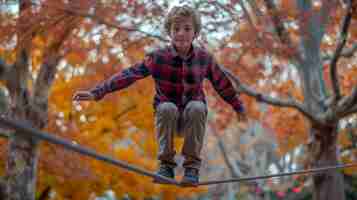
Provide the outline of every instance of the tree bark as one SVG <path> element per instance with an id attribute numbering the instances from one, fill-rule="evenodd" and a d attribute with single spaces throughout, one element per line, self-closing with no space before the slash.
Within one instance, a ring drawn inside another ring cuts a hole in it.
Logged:
<path id="1" fill-rule="evenodd" d="M 0 199 L 6 199 L 6 180 L 5 182 L 4 177 L 1 177 L 0 180 Z"/>
<path id="2" fill-rule="evenodd" d="M 36 173 L 37 165 L 38 161 L 39 153 L 37 142 L 30 138 L 25 138 L 22 136 L 15 134 L 10 138 L 9 145 L 9 156 L 6 170 L 8 179 L 7 188 L 8 200 L 35 200 Z"/>
<path id="3" fill-rule="evenodd" d="M 10 135 L 9 140 L 8 153 L 9 153 L 6 165 L 6 175 L 8 183 L 6 188 L 7 200 L 35 200 L 36 186 L 37 168 L 39 156 L 39 141 L 31 137 L 24 136 L 24 134 L 16 134 L 16 132 Z M 41 129 L 45 127 L 47 119 L 48 99 L 48 87 L 41 88 L 47 91 L 42 91 L 41 96 L 38 92 L 35 96 L 31 97 L 26 86 L 20 87 L 24 84 L 20 81 L 14 81 L 11 85 L 15 87 L 9 87 L 11 96 L 15 106 L 12 107 L 10 118 L 15 120 L 26 121 L 36 128 Z M 49 72 L 44 79 L 43 84 L 51 85 L 54 78 L 55 70 L 58 60 L 58 56 L 54 55 L 53 56 L 49 56 L 48 61 L 45 61 L 42 70 Z M 21 63 L 20 61 L 18 68 L 28 68 L 27 62 Z M 12 75 L 16 77 L 19 76 L 19 72 L 15 70 Z M 11 79 L 14 80 L 22 80 L 20 79 Z"/>
<path id="4" fill-rule="evenodd" d="M 16 132 L 9 134 L 8 157 L 6 164 L 6 176 L 7 180 L 6 191 L 6 199 L 11 200 L 35 200 L 36 173 L 38 158 L 39 156 L 38 143 L 35 139 L 18 134 Z M 28 73 L 28 62 L 26 50 L 21 49 L 17 52 L 21 52 L 16 61 L 14 68 L 9 75 L 8 84 L 7 83 L 9 89 L 12 102 L 9 115 L 11 119 L 24 121 L 25 120 L 31 120 L 32 111 L 30 104 L 30 95 L 26 84 Z M 32 123 L 35 127 L 40 128 L 37 123 Z"/>
<path id="5" fill-rule="evenodd" d="M 322 123 L 318 125 L 309 119 L 310 128 L 309 154 L 309 166 L 314 167 L 324 167 L 338 164 L 337 135 L 337 129 L 338 119 L 328 119 L 326 112 L 329 108 L 327 108 L 323 101 L 328 98 L 328 94 L 326 84 L 321 71 L 322 65 L 321 52 L 320 48 L 322 39 L 325 33 L 326 25 L 329 20 L 329 14 L 331 10 L 337 2 L 336 0 L 328 1 L 324 1 L 319 12 L 315 12 L 311 9 L 313 8 L 312 1 L 296 0 L 298 7 L 302 14 L 310 12 L 313 14 L 307 18 L 300 19 L 301 29 L 301 37 L 302 35 L 301 45 L 304 57 L 300 60 L 298 69 L 303 88 L 304 98 L 304 104 L 308 106 L 308 110 L 312 111 L 323 118 Z M 313 176 L 313 187 L 314 185 L 313 196 L 314 200 L 345 200 L 343 178 L 339 171 L 332 170 Z"/>
<path id="6" fill-rule="evenodd" d="M 17 58 L 15 64 L 7 74 L 6 82 L 8 87 L 12 103 L 11 106 L 10 119 L 29 122 L 32 127 L 39 129 L 43 129 L 47 124 L 48 102 L 49 90 L 55 77 L 57 70 L 57 65 L 62 57 L 59 50 L 63 42 L 70 34 L 77 22 L 74 17 L 67 17 L 64 22 L 66 25 L 62 33 L 57 34 L 61 36 L 57 40 L 52 42 L 46 51 L 40 70 L 38 77 L 30 93 L 28 81 L 30 75 L 28 57 L 32 39 L 24 37 L 24 35 L 34 36 L 37 30 L 33 29 L 23 29 L 27 27 L 26 19 L 29 11 L 24 10 L 30 9 L 31 1 L 27 0 L 20 0 L 20 14 L 18 30 L 19 43 L 17 45 Z M 7 200 L 35 200 L 36 186 L 37 168 L 39 156 L 39 141 L 22 133 L 18 134 L 9 134 L 8 157 L 6 167 L 6 175 L 7 181 L 6 190 Z"/>
<path id="7" fill-rule="evenodd" d="M 11 200 L 35 200 L 36 172 L 38 159 L 39 155 L 38 144 L 33 138 L 17 135 L 15 131 L 9 135 L 8 156 L 6 164 L 6 178 L 7 182 L 6 187 L 6 199 Z M 6 78 L 7 87 L 8 87 L 11 99 L 11 106 L 9 116 L 10 117 L 15 120 L 27 120 L 31 112 L 31 103 L 30 91 L 29 93 L 27 82 L 30 75 L 29 66 L 28 52 L 31 47 L 32 32 L 33 30 L 28 27 L 27 19 L 30 15 L 31 3 L 29 0 L 22 0 L 18 2 L 20 7 L 19 11 L 20 15 L 18 21 L 17 30 L 18 42 L 16 50 L 17 54 L 16 62 L 9 72 Z"/>
<path id="8" fill-rule="evenodd" d="M 314 137 L 315 141 L 309 147 L 312 154 L 312 167 L 322 167 L 336 165 L 338 164 L 337 136 L 336 126 L 332 126 L 334 127 L 312 128 L 311 127 L 311 131 Z M 313 197 L 314 200 L 345 200 L 344 187 L 344 183 L 342 175 L 339 171 L 332 170 L 323 173 L 317 174 L 313 176 L 313 184 L 314 188 Z"/>

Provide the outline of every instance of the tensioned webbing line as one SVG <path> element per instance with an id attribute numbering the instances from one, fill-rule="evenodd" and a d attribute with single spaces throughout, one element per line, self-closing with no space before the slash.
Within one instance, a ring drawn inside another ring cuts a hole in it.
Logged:
<path id="1" fill-rule="evenodd" d="M 15 134 L 21 134 L 28 137 L 30 133 L 32 137 L 49 142 L 58 145 L 62 146 L 65 148 L 96 159 L 102 161 L 106 162 L 127 170 L 150 177 L 155 178 L 161 179 L 161 180 L 174 185 L 180 185 L 178 181 L 168 178 L 152 173 L 146 170 L 129 164 L 112 158 L 108 156 L 101 155 L 92 150 L 88 148 L 82 147 L 78 145 L 55 136 L 45 132 L 40 131 L 28 125 L 0 117 L 0 124 L 13 129 L 17 130 Z"/>
<path id="2" fill-rule="evenodd" d="M 158 178 L 167 183 L 179 186 L 181 186 L 181 184 L 175 180 L 158 175 L 150 172 L 146 170 L 112 158 L 107 156 L 101 155 L 92 150 L 67 141 L 58 137 L 45 132 L 40 131 L 28 125 L 0 117 L 0 124 L 10 128 L 15 129 L 17 134 L 21 134 L 27 136 L 32 135 L 30 136 L 45 141 L 62 146 L 65 148 L 96 159 L 101 161 L 106 162 L 127 170 L 143 175 L 154 178 Z M 280 173 L 268 175 L 247 177 L 227 179 L 226 180 L 208 181 L 200 182 L 197 186 L 204 185 L 208 185 L 226 183 L 235 182 L 252 181 L 262 179 L 268 179 L 270 178 L 288 176 L 302 174 L 310 174 L 321 173 L 324 171 L 340 169 L 344 168 L 357 167 L 357 163 L 350 163 L 348 164 L 342 164 L 333 166 L 329 166 L 298 171 L 285 173 Z"/>
<path id="3" fill-rule="evenodd" d="M 217 184 L 235 182 L 241 182 L 245 181 L 246 182 L 253 181 L 261 179 L 277 178 L 278 177 L 288 176 L 306 174 L 314 174 L 321 173 L 325 171 L 340 169 L 344 168 L 357 167 L 357 163 L 350 163 L 346 164 L 342 164 L 317 168 L 313 168 L 305 170 L 301 170 L 292 172 L 282 173 L 273 174 L 260 176 L 255 176 L 238 178 L 226 179 L 225 180 L 209 181 L 201 182 L 197 185 L 206 185 Z"/>

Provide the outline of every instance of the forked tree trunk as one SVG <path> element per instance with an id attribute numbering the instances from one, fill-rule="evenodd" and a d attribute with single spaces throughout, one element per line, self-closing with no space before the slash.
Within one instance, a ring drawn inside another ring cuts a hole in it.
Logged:
<path id="1" fill-rule="evenodd" d="M 34 128 L 41 129 L 45 127 L 48 119 L 47 113 L 48 109 L 48 102 L 49 90 L 55 77 L 57 70 L 57 65 L 62 56 L 58 52 L 66 37 L 70 34 L 76 24 L 74 17 L 66 18 L 67 25 L 64 29 L 57 41 L 52 42 L 50 47 L 46 50 L 44 56 L 37 79 L 32 87 L 31 94 L 29 89 L 28 80 L 31 75 L 29 69 L 28 54 L 31 44 L 31 38 L 25 38 L 18 44 L 17 59 L 12 69 L 8 72 L 7 85 L 9 90 L 12 103 L 11 105 L 10 118 L 15 120 L 26 121 Z M 37 168 L 39 156 L 39 142 L 35 138 L 29 137 L 24 133 L 19 134 L 9 134 L 8 156 L 6 166 L 6 177 L 7 181 L 6 192 L 6 199 L 11 200 L 35 200 L 36 186 Z M 21 30 L 26 24 L 26 20 L 22 13 L 31 6 L 31 0 L 20 0 L 20 24 L 18 32 L 19 37 L 28 30 Z M 34 32 L 27 35 L 34 35 Z"/>
<path id="2" fill-rule="evenodd" d="M 38 145 L 34 138 L 26 137 L 23 133 L 19 134 L 15 132 L 9 134 L 8 149 L 8 153 L 6 165 L 6 177 L 7 181 L 6 190 L 7 200 L 35 200 L 36 173 L 37 165 L 39 154 Z M 20 50 L 21 54 L 17 58 L 17 60 L 12 70 L 9 75 L 10 79 L 8 81 L 9 89 L 12 102 L 9 116 L 11 119 L 23 121 L 25 120 L 32 121 L 37 121 L 31 118 L 33 114 L 30 104 L 30 98 L 25 81 L 20 80 L 27 80 L 26 78 L 28 67 L 28 62 L 26 50 Z M 35 126 L 38 125 L 36 122 Z"/>
<path id="3" fill-rule="evenodd" d="M 33 138 L 12 133 L 9 135 L 8 150 L 8 155 L 6 165 L 6 178 L 7 182 L 6 189 L 6 199 L 11 200 L 35 200 L 36 172 L 38 159 L 39 155 L 38 144 Z M 15 120 L 21 120 L 36 121 L 30 118 L 33 114 L 31 107 L 31 98 L 28 89 L 27 81 L 29 77 L 29 64 L 28 53 L 31 42 L 31 37 L 25 37 L 25 33 L 29 31 L 29 30 L 25 28 L 26 20 L 23 13 L 31 8 L 31 1 L 27 0 L 19 0 L 19 8 L 20 16 L 18 20 L 17 34 L 19 42 L 17 45 L 17 56 L 16 61 L 8 75 L 7 79 L 7 83 L 11 99 L 10 117 Z"/>
<path id="4" fill-rule="evenodd" d="M 15 133 L 9 135 L 8 156 L 6 166 L 6 173 L 7 183 L 6 192 L 8 200 L 35 200 L 36 188 L 37 167 L 39 156 L 39 141 L 31 136 L 27 136 L 26 133 Z M 14 104 L 11 109 L 11 119 L 18 120 L 22 122 L 28 122 L 30 126 L 40 129 L 44 128 L 48 119 L 47 116 L 48 98 L 47 100 L 48 87 L 40 88 L 41 96 L 37 91 L 31 99 L 27 87 L 21 87 L 21 81 L 20 84 L 10 87 L 11 95 Z M 58 61 L 59 56 L 53 56 L 45 60 L 43 65 L 39 74 L 39 79 L 47 79 L 49 84 L 53 81 L 56 70 L 56 64 Z M 20 75 L 22 73 L 13 73 L 10 75 L 18 78 L 14 80 L 21 80 Z M 18 68 L 28 68 L 25 61 L 18 64 L 25 65 Z"/>

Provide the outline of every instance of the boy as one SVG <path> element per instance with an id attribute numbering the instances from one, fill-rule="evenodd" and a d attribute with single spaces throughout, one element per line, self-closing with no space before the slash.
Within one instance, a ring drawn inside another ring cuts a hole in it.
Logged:
<path id="1" fill-rule="evenodd" d="M 204 92 L 203 94 L 202 83 L 205 78 L 209 79 L 216 90 L 225 101 L 232 105 L 237 114 L 239 120 L 246 120 L 245 116 L 243 106 L 239 98 L 230 81 L 210 54 L 206 51 L 193 45 L 192 42 L 199 34 L 201 27 L 200 17 L 193 8 L 186 6 L 179 6 L 171 9 L 165 20 L 165 30 L 169 35 L 171 40 L 171 44 L 164 48 L 159 49 L 147 55 L 142 62 L 137 64 L 114 75 L 110 78 L 89 91 L 78 91 L 73 98 L 75 100 L 99 100 L 103 98 L 105 94 L 122 89 L 127 87 L 135 81 L 151 75 L 155 81 L 156 94 L 154 99 L 155 119 L 155 124 L 157 135 L 159 148 L 158 157 L 160 161 L 160 166 L 157 173 L 168 178 L 175 178 L 174 168 L 176 167 L 174 146 L 174 140 L 175 133 L 184 133 L 184 142 L 182 152 L 185 159 L 183 166 L 185 169 L 184 176 L 181 182 L 183 186 L 194 186 L 198 184 L 199 180 L 199 170 L 201 162 L 200 155 L 204 138 L 207 114 L 207 107 Z M 161 181 L 157 180 L 153 181 L 157 183 Z"/>

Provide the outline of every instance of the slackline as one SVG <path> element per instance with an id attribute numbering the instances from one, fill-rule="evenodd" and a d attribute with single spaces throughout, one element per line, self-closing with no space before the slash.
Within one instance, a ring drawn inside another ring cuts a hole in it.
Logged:
<path id="1" fill-rule="evenodd" d="M 9 128 L 16 129 L 15 133 L 23 135 L 28 137 L 28 134 L 37 139 L 46 141 L 50 143 L 62 146 L 65 148 L 73 151 L 93 158 L 119 167 L 142 175 L 158 179 L 166 183 L 178 186 L 182 186 L 179 182 L 173 179 L 167 178 L 148 171 L 144 169 L 131 165 L 123 161 L 117 160 L 105 155 L 101 155 L 92 150 L 73 143 L 65 140 L 53 135 L 36 129 L 26 124 L 11 120 L 0 117 L 0 124 L 1 124 Z M 296 171 L 292 172 L 272 174 L 268 175 L 236 178 L 227 179 L 223 180 L 209 181 L 204 181 L 197 184 L 198 186 L 227 183 L 234 182 L 248 182 L 263 179 L 275 178 L 279 177 L 295 175 L 304 174 L 312 174 L 321 173 L 325 171 L 347 168 L 353 167 L 357 167 L 357 163 L 350 163 L 348 164 L 342 164 L 317 168 Z"/>

